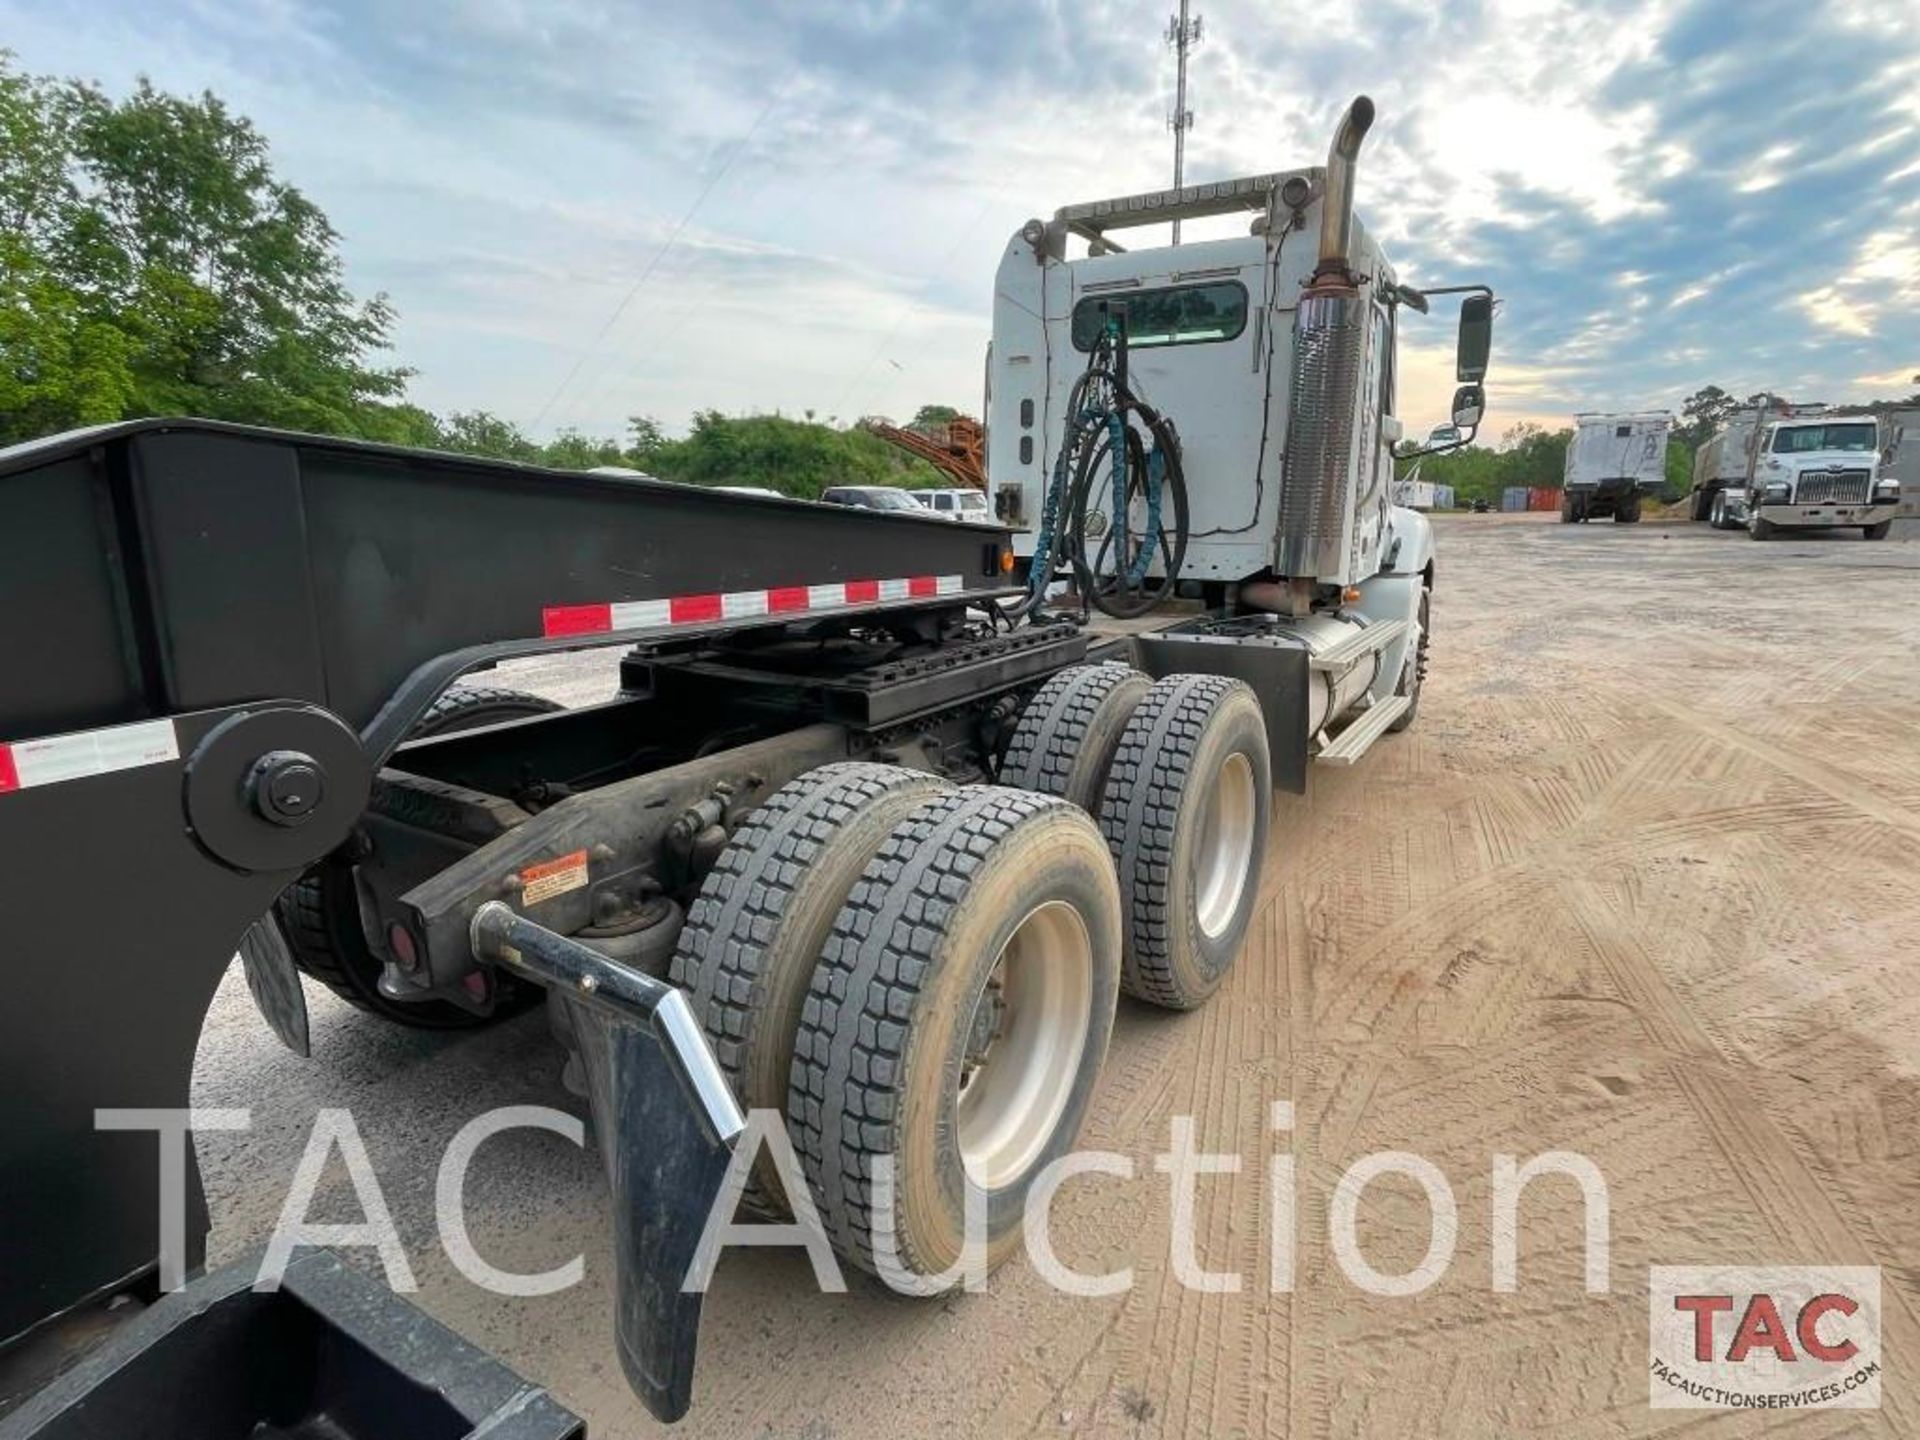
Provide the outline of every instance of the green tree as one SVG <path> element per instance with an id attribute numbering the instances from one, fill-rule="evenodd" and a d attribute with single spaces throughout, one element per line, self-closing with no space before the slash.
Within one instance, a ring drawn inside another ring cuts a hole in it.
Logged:
<path id="1" fill-rule="evenodd" d="M 421 412 L 393 415 L 407 372 L 372 361 L 388 341 L 394 313 L 383 295 L 357 301 L 345 286 L 336 234 L 318 207 L 273 174 L 264 137 L 210 94 L 189 99 L 160 92 L 144 79 L 122 100 L 89 85 L 26 76 L 0 51 L 0 284 L 6 296 L 6 349 L 0 361 L 0 438 L 15 439 L 77 425 L 150 414 L 181 413 L 353 435 L 422 437 Z"/>
<path id="2" fill-rule="evenodd" d="M 924 404 L 917 410 L 907 428 L 931 430 L 939 429 L 959 418 L 960 412 L 953 407 L 940 404 Z"/>
<path id="3" fill-rule="evenodd" d="M 540 463 L 557 468 L 586 470 L 599 466 L 626 466 L 631 462 L 616 441 L 588 436 L 574 428 L 562 431 L 540 451 Z"/>
<path id="4" fill-rule="evenodd" d="M 460 453 L 532 463 L 540 459 L 541 447 L 524 435 L 514 423 L 485 411 L 453 412 L 441 423 L 440 448 Z"/>
<path id="5" fill-rule="evenodd" d="M 729 484 L 762 486 L 801 498 L 815 498 L 828 486 L 838 484 L 888 484 L 921 487 L 944 484 L 938 471 L 861 429 L 841 429 L 775 415 L 729 417 L 714 409 L 696 413 L 686 440 L 664 442 L 649 452 L 644 467 L 659 477 L 699 484 Z"/>
<path id="6" fill-rule="evenodd" d="M 1739 404 L 1734 397 L 1717 385 L 1707 385 L 1696 391 L 1681 403 L 1682 423 L 1672 432 L 1691 450 L 1696 450 L 1709 439 L 1718 427 Z"/>

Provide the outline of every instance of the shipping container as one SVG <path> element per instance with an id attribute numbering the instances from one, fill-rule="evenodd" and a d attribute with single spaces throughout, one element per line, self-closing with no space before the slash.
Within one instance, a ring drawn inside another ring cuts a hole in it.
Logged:
<path id="1" fill-rule="evenodd" d="M 1527 486 L 1510 486 L 1503 489 L 1501 507 L 1502 512 L 1525 512 L 1529 507 L 1531 494 Z"/>

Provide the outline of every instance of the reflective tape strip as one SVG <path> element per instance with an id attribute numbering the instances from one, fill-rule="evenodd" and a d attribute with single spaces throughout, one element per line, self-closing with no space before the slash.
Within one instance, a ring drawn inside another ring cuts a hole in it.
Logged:
<path id="1" fill-rule="evenodd" d="M 544 608 L 542 634 L 550 638 L 844 609 L 853 606 L 963 594 L 965 587 L 962 575 L 904 577 L 673 597 L 663 599 L 552 606 Z"/>
<path id="2" fill-rule="evenodd" d="M 157 720 L 0 745 L 0 794 L 8 792 L 176 760 L 180 756 L 173 721 Z"/>

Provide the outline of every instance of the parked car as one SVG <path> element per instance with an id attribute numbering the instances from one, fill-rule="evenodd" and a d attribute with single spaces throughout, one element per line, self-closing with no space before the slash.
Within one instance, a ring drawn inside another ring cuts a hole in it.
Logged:
<path id="1" fill-rule="evenodd" d="M 912 493 L 900 487 L 886 486 L 834 486 L 825 490 L 819 499 L 824 503 L 849 507 L 908 513 L 920 513 L 924 508 L 913 498 Z"/>

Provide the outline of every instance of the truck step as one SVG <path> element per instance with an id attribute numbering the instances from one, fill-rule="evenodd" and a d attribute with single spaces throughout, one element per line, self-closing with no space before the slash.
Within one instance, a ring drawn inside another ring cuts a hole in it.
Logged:
<path id="1" fill-rule="evenodd" d="M 1345 727 L 1315 758 L 1321 763 L 1344 766 L 1357 762 L 1386 729 L 1410 707 L 1411 700 L 1405 695 L 1394 695 L 1375 705 Z"/>
<path id="2" fill-rule="evenodd" d="M 1351 634 L 1326 650 L 1310 656 L 1310 668 L 1317 671 L 1342 670 L 1364 656 L 1382 650 L 1400 638 L 1408 628 L 1407 620 L 1399 619 L 1354 628 Z"/>

